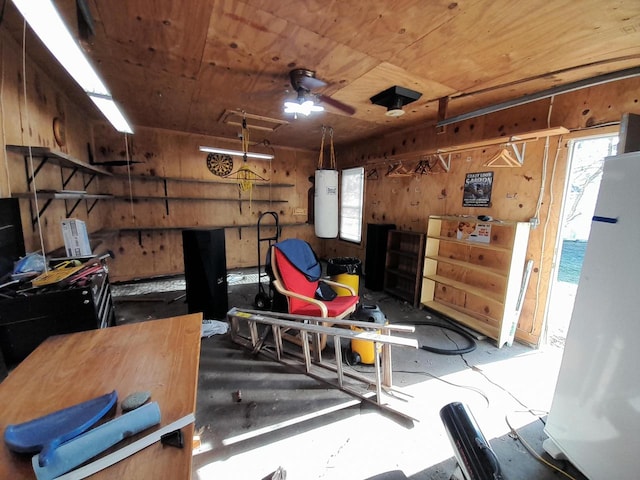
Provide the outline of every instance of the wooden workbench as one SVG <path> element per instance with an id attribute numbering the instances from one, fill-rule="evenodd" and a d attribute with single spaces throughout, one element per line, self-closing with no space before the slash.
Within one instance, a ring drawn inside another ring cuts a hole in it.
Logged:
<path id="1" fill-rule="evenodd" d="M 0 383 L 0 430 L 4 436 L 6 425 L 20 423 L 98 396 L 116 390 L 119 396 L 119 402 L 132 392 L 145 390 L 151 392 L 153 401 L 158 401 L 162 417 L 161 425 L 144 431 L 127 441 L 132 441 L 195 411 L 199 360 L 201 327 L 201 313 L 182 316 L 66 335 L 51 337 L 44 342 Z M 185 448 L 164 447 L 158 442 L 90 478 L 95 479 L 117 478 L 136 479 L 158 478 L 189 479 L 191 475 L 193 424 L 184 428 Z M 31 455 L 20 456 L 10 451 L 2 440 L 0 447 L 0 479 L 34 479 L 35 475 L 31 466 Z M 121 415 L 120 405 L 115 415 Z"/>

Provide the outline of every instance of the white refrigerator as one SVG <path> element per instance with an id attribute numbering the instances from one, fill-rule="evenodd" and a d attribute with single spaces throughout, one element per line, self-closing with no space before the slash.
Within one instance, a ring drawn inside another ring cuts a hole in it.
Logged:
<path id="1" fill-rule="evenodd" d="M 603 175 L 566 342 L 555 393 L 545 429 L 548 438 L 543 445 L 546 451 L 554 457 L 564 456 L 590 480 L 608 479 L 640 479 L 640 151 L 606 158 Z"/>

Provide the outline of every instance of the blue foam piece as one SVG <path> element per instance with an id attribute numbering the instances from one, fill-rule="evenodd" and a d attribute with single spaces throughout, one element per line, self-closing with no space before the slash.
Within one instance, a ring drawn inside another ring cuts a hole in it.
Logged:
<path id="1" fill-rule="evenodd" d="M 7 426 L 4 433 L 4 440 L 10 450 L 20 453 L 35 453 L 45 450 L 43 457 L 47 456 L 45 451 L 50 451 L 62 443 L 79 435 L 84 432 L 100 420 L 113 406 L 117 401 L 117 392 L 115 391 L 51 413 L 24 423 Z"/>

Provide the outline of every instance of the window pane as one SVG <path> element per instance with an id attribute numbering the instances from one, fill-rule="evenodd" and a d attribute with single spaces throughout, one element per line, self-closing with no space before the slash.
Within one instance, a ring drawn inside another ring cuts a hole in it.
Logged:
<path id="1" fill-rule="evenodd" d="M 363 197 L 364 183 L 364 168 L 358 167 L 359 168 L 346 169 L 342 171 L 340 210 L 340 238 L 342 239 L 359 243 L 361 240 L 362 232 Z"/>

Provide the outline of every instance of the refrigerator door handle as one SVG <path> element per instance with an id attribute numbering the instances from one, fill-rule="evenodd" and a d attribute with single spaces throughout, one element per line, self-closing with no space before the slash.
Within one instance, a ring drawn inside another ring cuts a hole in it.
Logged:
<path id="1" fill-rule="evenodd" d="M 612 223 L 614 224 L 618 222 L 618 218 L 599 216 L 593 216 L 592 219 L 594 221 L 608 223 Z"/>

